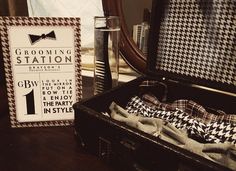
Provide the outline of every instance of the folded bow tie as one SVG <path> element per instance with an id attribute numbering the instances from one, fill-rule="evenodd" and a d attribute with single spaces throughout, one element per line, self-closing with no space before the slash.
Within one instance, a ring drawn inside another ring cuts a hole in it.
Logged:
<path id="1" fill-rule="evenodd" d="M 33 44 L 42 39 L 47 39 L 45 38 L 50 39 L 51 39 L 55 40 L 56 38 L 55 32 L 53 31 L 51 31 L 51 32 L 47 34 L 37 35 L 29 34 L 29 39 L 30 37 L 31 44 Z"/>
<path id="2" fill-rule="evenodd" d="M 138 114 L 132 114 L 128 113 L 125 109 L 113 102 L 112 103 L 109 108 L 111 110 L 110 117 L 118 121 L 122 122 L 130 126 L 138 129 L 142 131 L 160 138 L 161 139 L 177 146 L 185 149 L 192 152 L 204 157 L 210 160 L 230 168 L 236 171 L 236 145 L 227 143 L 207 143 L 209 144 L 200 143 L 188 137 L 186 132 L 184 130 L 180 130 L 176 128 L 167 122 L 163 120 L 156 118 L 151 118 L 142 116 Z"/>

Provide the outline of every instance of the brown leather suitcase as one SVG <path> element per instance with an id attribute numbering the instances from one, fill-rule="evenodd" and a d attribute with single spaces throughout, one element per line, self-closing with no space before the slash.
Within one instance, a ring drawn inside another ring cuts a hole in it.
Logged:
<path id="1" fill-rule="evenodd" d="M 80 143 L 87 151 L 99 156 L 100 158 L 113 165 L 120 165 L 119 170 L 188 170 L 206 170 L 204 171 L 215 170 L 220 171 L 233 169 L 207 159 L 183 148 L 178 147 L 170 143 L 119 122 L 102 114 L 102 112 L 109 112 L 109 106 L 113 101 L 124 107 L 132 95 L 139 95 L 139 85 L 143 80 L 152 79 L 165 83 L 168 89 L 167 100 L 170 102 L 177 99 L 190 99 L 199 102 L 203 105 L 211 108 L 223 110 L 227 113 L 235 113 L 236 109 L 236 54 L 235 43 L 236 27 L 235 12 L 236 6 L 235 2 L 229 0 L 223 1 L 205 1 L 191 0 L 180 1 L 174 0 L 166 1 L 154 0 L 152 8 L 151 25 L 148 50 L 148 74 L 132 81 L 121 85 L 104 93 L 95 96 L 89 99 L 74 104 L 75 116 L 75 127 L 77 139 Z"/>

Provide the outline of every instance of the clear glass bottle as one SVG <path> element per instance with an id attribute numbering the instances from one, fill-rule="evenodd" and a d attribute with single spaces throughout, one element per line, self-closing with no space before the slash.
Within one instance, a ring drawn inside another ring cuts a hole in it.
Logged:
<path id="1" fill-rule="evenodd" d="M 108 17 L 102 16 L 104 17 L 95 17 L 94 20 L 94 32 L 95 30 L 94 37 L 94 94 L 97 94 L 103 92 L 112 88 L 118 85 L 119 69 L 119 48 L 120 26 L 120 22 L 119 17 L 115 16 L 106 16 Z"/>

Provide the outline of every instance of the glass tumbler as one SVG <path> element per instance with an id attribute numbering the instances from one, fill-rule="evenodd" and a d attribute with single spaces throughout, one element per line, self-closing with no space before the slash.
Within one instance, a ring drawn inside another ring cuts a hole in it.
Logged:
<path id="1" fill-rule="evenodd" d="M 94 19 L 94 74 L 94 94 L 97 94 L 103 92 L 112 88 L 118 85 L 119 69 L 119 43 L 120 25 L 120 21 L 118 16 L 96 16 Z"/>

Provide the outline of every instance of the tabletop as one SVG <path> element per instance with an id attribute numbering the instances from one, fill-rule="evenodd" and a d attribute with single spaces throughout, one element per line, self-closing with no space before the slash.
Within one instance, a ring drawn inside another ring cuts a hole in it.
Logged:
<path id="1" fill-rule="evenodd" d="M 77 143 L 73 126 L 59 127 L 33 128 L 11 128 L 10 123 L 7 99 L 6 90 L 6 86 L 0 86 L 0 96 L 1 100 L 0 109 L 0 168 L 1 171 L 29 171 L 27 170 L 42 171 L 52 170 L 59 171 L 59 170 L 68 171 L 112 171 L 116 169 L 110 166 L 102 161 L 97 157 L 88 153 L 81 148 L 78 143 Z M 83 98 L 86 98 L 92 96 L 92 77 L 83 77 Z"/>

